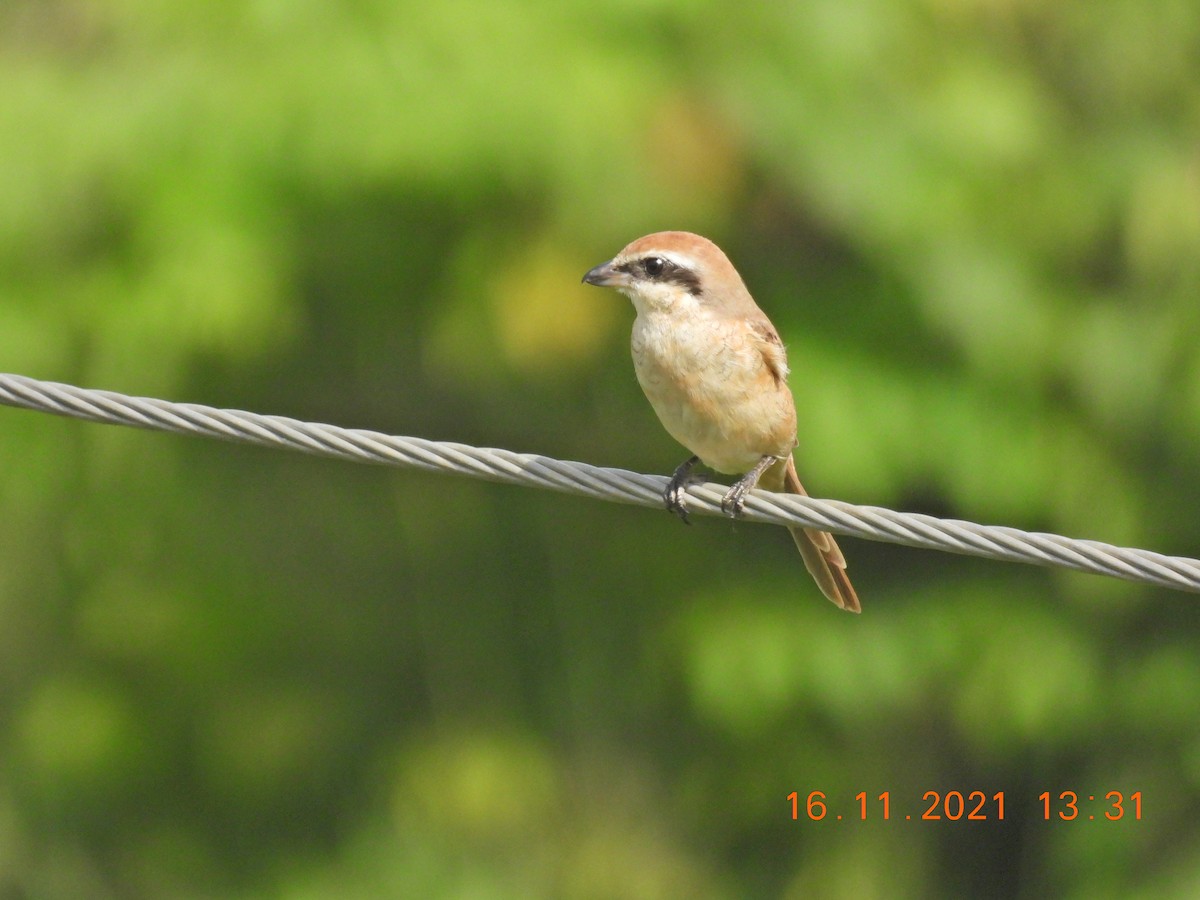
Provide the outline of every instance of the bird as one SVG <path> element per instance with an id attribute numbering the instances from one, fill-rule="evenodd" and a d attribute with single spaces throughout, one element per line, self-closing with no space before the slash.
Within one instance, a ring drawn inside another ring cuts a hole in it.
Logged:
<path id="1" fill-rule="evenodd" d="M 788 383 L 787 353 L 777 330 L 754 300 L 740 275 L 723 251 L 709 239 L 686 231 L 661 231 L 633 240 L 611 259 L 590 269 L 582 278 L 585 284 L 614 288 L 631 300 L 635 313 L 630 346 L 637 380 L 666 431 L 692 454 L 675 471 L 663 494 L 666 507 L 687 523 L 687 487 L 698 480 L 692 469 L 699 463 L 719 473 L 740 476 L 722 499 L 722 511 L 735 518 L 742 514 L 747 493 L 756 487 L 808 496 L 796 473 L 792 452 L 798 443 L 795 405 Z M 842 610 L 860 613 L 860 601 L 846 573 L 846 561 L 831 533 L 798 525 L 789 529 L 807 568 L 824 595 Z"/>

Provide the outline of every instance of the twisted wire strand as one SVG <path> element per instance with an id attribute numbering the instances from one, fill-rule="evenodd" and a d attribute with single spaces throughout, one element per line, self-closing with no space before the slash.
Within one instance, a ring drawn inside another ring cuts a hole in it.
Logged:
<path id="1" fill-rule="evenodd" d="M 0 404 L 97 422 L 186 434 L 292 450 L 349 461 L 451 473 L 498 482 L 538 487 L 616 502 L 659 508 L 668 478 L 500 449 L 490 449 L 299 421 L 290 418 L 123 395 L 0 373 Z M 1064 537 L 827 500 L 754 490 L 746 499 L 745 520 L 812 527 L 854 537 L 994 559 L 1076 570 L 1191 592 L 1200 592 L 1200 560 Z M 722 516 L 720 504 L 727 486 L 709 483 L 688 488 L 690 513 Z"/>

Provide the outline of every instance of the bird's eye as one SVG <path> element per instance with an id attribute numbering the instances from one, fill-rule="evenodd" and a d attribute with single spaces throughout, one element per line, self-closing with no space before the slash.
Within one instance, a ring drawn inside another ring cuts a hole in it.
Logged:
<path id="1" fill-rule="evenodd" d="M 666 262 L 663 258 L 657 257 L 649 257 L 644 260 L 643 265 L 644 270 L 647 276 L 651 278 L 656 278 L 662 275 L 667 266 Z"/>

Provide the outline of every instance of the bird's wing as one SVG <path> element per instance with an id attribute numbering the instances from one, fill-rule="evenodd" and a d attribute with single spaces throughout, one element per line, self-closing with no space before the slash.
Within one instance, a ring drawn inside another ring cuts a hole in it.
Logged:
<path id="1" fill-rule="evenodd" d="M 785 384 L 789 371 L 785 349 L 778 333 L 765 315 L 760 318 L 749 319 L 747 323 L 755 339 L 755 343 L 777 384 Z"/>

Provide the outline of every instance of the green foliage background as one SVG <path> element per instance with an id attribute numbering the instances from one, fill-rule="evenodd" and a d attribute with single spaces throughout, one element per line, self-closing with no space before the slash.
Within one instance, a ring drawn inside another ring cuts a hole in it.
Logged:
<path id="1" fill-rule="evenodd" d="M 581 274 L 638 235 L 667 227 L 702 231 L 725 247 L 788 342 L 800 417 L 800 471 L 814 494 L 1196 555 L 1200 471 L 1200 7 L 1189 0 L 832 0 L 754 5 L 676 0 L 568 4 L 510 0 L 327 3 L 8 0 L 0 15 L 0 370 L 90 386 L 667 473 L 681 457 L 638 392 L 625 347 L 632 313 L 622 297 L 578 285 Z M 667 515 L 513 488 L 361 467 L 0 409 L 0 897 L 669 897 L 1196 896 L 1200 889 L 1200 604 L 1189 594 L 846 540 L 864 615 L 842 616 L 816 594 L 782 530 L 703 519 L 687 530 Z M 916 822 L 926 790 L 1005 792 L 1005 822 Z M 1071 822 L 1042 821 L 1039 793 L 1143 793 L 1143 819 L 1106 822 L 1099 802 Z M 827 793 L 828 819 L 791 821 L 787 794 Z M 857 792 L 891 792 L 891 820 L 854 821 Z"/>

